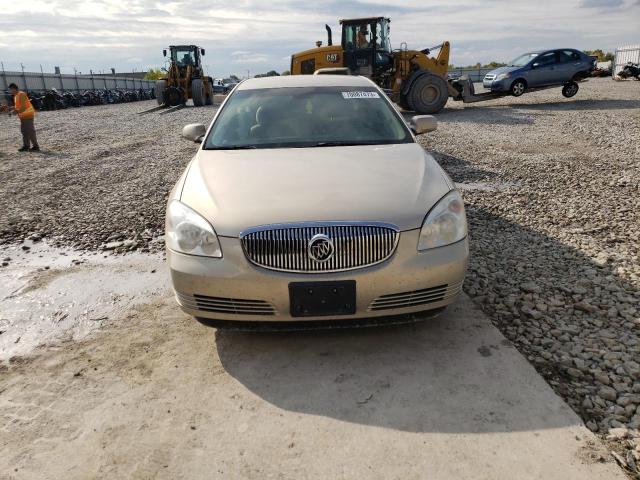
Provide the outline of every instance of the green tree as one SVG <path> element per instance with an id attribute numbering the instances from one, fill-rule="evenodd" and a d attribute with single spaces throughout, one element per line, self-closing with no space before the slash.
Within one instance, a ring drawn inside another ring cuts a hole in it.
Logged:
<path id="1" fill-rule="evenodd" d="M 496 68 L 501 67 L 506 65 L 507 64 L 500 62 L 492 61 L 482 66 L 485 68 Z"/>
<path id="2" fill-rule="evenodd" d="M 277 76 L 281 75 L 279 74 L 274 70 L 272 70 L 262 74 L 257 74 L 256 73 L 255 78 L 269 77 L 273 76 Z"/>
<path id="3" fill-rule="evenodd" d="M 598 61 L 602 62 L 606 61 L 610 61 L 614 60 L 615 56 L 612 52 L 606 52 L 606 53 L 601 49 L 598 49 L 594 50 L 588 50 L 584 52 L 588 55 L 597 57 Z"/>
<path id="4" fill-rule="evenodd" d="M 165 74 L 160 68 L 156 69 L 150 68 L 146 73 L 144 77 L 145 80 L 156 80 L 164 78 Z"/>
<path id="5" fill-rule="evenodd" d="M 287 76 L 291 74 L 289 70 L 286 70 L 284 71 L 279 75 L 283 76 Z"/>

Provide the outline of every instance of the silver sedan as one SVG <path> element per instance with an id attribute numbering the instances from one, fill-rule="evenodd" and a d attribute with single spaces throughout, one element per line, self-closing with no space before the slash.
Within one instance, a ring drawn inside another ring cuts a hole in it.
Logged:
<path id="1" fill-rule="evenodd" d="M 237 326 L 242 322 L 309 322 L 317 324 L 375 318 L 376 323 L 398 321 L 396 316 L 429 310 L 438 311 L 453 302 L 461 290 L 468 257 L 467 225 L 462 197 L 436 161 L 417 143 L 414 134 L 435 130 L 435 120 L 428 116 L 413 117 L 409 126 L 382 91 L 367 78 L 341 75 L 319 75 L 253 79 L 240 83 L 222 105 L 207 132 L 203 125 L 188 125 L 182 134 L 202 144 L 170 195 L 166 219 L 167 256 L 177 300 L 184 311 L 200 319 L 216 320 L 219 326 Z"/>

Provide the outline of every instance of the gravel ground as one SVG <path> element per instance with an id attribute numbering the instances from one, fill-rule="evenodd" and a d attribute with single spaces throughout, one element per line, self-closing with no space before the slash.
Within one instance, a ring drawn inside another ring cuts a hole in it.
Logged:
<path id="1" fill-rule="evenodd" d="M 465 290 L 591 428 L 608 441 L 618 461 L 630 474 L 640 478 L 640 262 L 640 82 L 614 82 L 609 79 L 596 79 L 583 84 L 577 96 L 567 101 L 557 88 L 491 102 L 465 106 L 451 101 L 439 117 L 439 131 L 420 138 L 463 190 L 468 206 L 472 254 Z M 167 194 L 195 150 L 194 145 L 179 138 L 180 129 L 185 123 L 210 121 L 213 108 L 188 109 L 168 115 L 135 116 L 136 112 L 154 105 L 151 101 L 131 104 L 40 113 L 36 121 L 43 154 L 18 154 L 18 119 L 0 116 L 0 174 L 4 180 L 0 188 L 0 244 L 44 237 L 56 244 L 88 249 L 157 250 L 162 247 L 163 214 Z"/>
<path id="2" fill-rule="evenodd" d="M 41 112 L 37 115 L 36 124 L 41 153 L 20 153 L 16 151 L 21 142 L 17 117 L 0 116 L 0 176 L 3 180 L 0 190 L 0 243 L 17 242 L 30 237 L 48 237 L 55 246 L 71 245 L 78 248 L 91 249 L 110 247 L 119 250 L 157 250 L 164 247 L 157 237 L 163 234 L 166 200 L 168 193 L 196 149 L 196 145 L 180 138 L 181 126 L 196 122 L 209 123 L 216 107 L 190 108 L 165 115 L 154 113 L 139 117 L 136 113 L 157 105 L 155 100 L 135 103 Z"/>

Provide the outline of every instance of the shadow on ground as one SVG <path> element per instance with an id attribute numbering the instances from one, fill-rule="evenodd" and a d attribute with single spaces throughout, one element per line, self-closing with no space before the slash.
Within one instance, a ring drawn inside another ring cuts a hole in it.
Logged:
<path id="1" fill-rule="evenodd" d="M 465 298 L 436 319 L 410 326 L 324 333 L 256 335 L 216 331 L 216 343 L 220 359 L 227 372 L 254 394 L 284 410 L 331 417 L 345 421 L 415 432 L 498 432 L 556 428 L 581 422 L 549 388 L 525 360 Z M 606 303 L 632 299 L 638 293 L 617 276 L 610 264 L 598 265 L 578 250 L 482 208 L 481 195 L 495 193 L 467 192 L 472 256 L 465 289 L 504 334 L 583 418 L 601 420 L 605 410 L 597 405 L 587 411 L 581 406 L 586 395 L 594 395 L 598 387 L 588 366 L 599 364 L 614 382 L 626 383 L 630 391 L 633 379 L 617 374 L 612 364 L 598 359 L 603 355 L 635 352 L 639 330 L 621 316 L 609 317 Z M 577 375 L 566 374 L 576 357 L 584 364 Z M 536 294 L 521 286 L 531 280 L 541 287 Z M 464 166 L 465 161 L 445 156 L 448 165 Z M 468 167 L 475 177 L 484 178 L 479 170 Z M 620 341 L 611 342 L 610 333 Z M 590 306 L 577 308 L 579 302 Z"/>

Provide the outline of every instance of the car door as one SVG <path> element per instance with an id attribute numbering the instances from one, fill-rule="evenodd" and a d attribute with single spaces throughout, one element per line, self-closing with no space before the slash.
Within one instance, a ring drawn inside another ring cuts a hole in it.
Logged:
<path id="1" fill-rule="evenodd" d="M 550 51 L 541 54 L 534 59 L 531 64 L 531 69 L 528 73 L 527 77 L 528 87 L 538 87 L 550 85 L 558 83 L 561 75 L 558 69 L 558 55 L 556 51 Z"/>
<path id="2" fill-rule="evenodd" d="M 574 50 L 562 50 L 558 52 L 560 61 L 558 68 L 561 82 L 567 82 L 573 79 L 575 75 L 581 72 L 588 71 L 589 67 L 580 54 L 580 53 Z"/>

